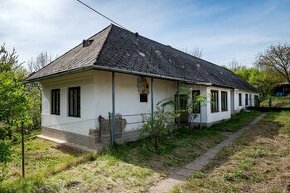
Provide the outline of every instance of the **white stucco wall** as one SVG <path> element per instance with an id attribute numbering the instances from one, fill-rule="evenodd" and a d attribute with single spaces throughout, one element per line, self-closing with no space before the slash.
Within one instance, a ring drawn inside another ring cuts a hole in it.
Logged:
<path id="1" fill-rule="evenodd" d="M 96 92 L 96 88 L 94 82 L 95 78 L 93 72 L 83 72 L 83 73 L 71 75 L 65 77 L 61 77 L 48 80 L 40 82 L 42 89 L 42 126 L 81 134 L 88 135 L 90 129 L 94 129 L 97 124 L 97 107 Z M 76 87 L 80 85 L 81 95 L 81 113 L 81 117 L 72 117 L 68 116 L 68 87 Z M 60 115 L 55 115 L 51 114 L 51 89 L 60 89 Z"/>
<path id="2" fill-rule="evenodd" d="M 233 90 L 234 96 L 234 112 L 231 113 L 236 113 L 241 111 L 241 110 L 246 108 L 248 106 L 254 106 L 254 99 L 255 95 L 259 96 L 259 94 L 255 92 L 252 92 L 236 89 Z M 240 92 L 242 96 L 242 104 L 240 107 L 239 102 L 239 96 Z M 245 100 L 246 98 L 246 94 L 248 94 L 248 104 L 247 106 Z"/>
<path id="3" fill-rule="evenodd" d="M 99 128 L 98 118 L 100 115 L 107 119 L 109 112 L 112 112 L 112 73 L 104 71 L 90 71 L 71 75 L 69 75 L 40 82 L 42 87 L 42 126 L 76 133 L 84 135 L 88 135 L 90 129 Z M 151 82 L 150 78 L 146 78 L 149 86 L 148 102 L 140 102 L 140 97 L 137 88 L 137 76 L 118 73 L 115 73 L 115 112 L 123 115 L 142 114 L 150 113 L 151 109 Z M 176 91 L 176 82 L 167 80 L 155 79 L 153 85 L 154 95 L 154 107 L 161 100 L 169 97 L 173 97 Z M 68 116 L 68 87 L 80 86 L 81 90 L 81 116 L 80 118 Z M 60 115 L 51 115 L 51 89 L 60 89 Z M 131 131 L 139 128 L 141 124 L 139 123 L 131 124 L 134 122 L 142 122 L 142 115 L 138 115 L 136 116 L 123 116 L 128 123 L 125 128 L 125 131 Z"/>
<path id="4" fill-rule="evenodd" d="M 146 78 L 149 85 L 148 102 L 140 102 L 140 96 L 137 89 L 137 76 L 125 74 L 115 73 L 116 88 L 115 92 L 116 100 L 115 112 L 124 115 L 123 118 L 125 118 L 127 122 L 125 129 L 125 131 L 129 131 L 137 129 L 141 126 L 141 123 L 135 123 L 142 121 L 142 115 L 130 116 L 125 115 L 145 114 L 149 114 L 151 111 L 151 78 Z M 172 81 L 157 79 L 153 79 L 153 99 L 154 109 L 158 102 L 166 98 L 173 97 L 176 91 L 176 82 Z"/>
<path id="5" fill-rule="evenodd" d="M 105 71 L 95 71 L 97 70 L 63 76 L 43 81 L 40 81 L 42 88 L 42 126 L 71 132 L 84 135 L 88 135 L 90 129 L 95 129 L 99 127 L 98 118 L 101 115 L 108 120 L 108 113 L 112 111 L 112 73 Z M 231 118 L 231 114 L 234 110 L 236 112 L 245 107 L 245 94 L 249 93 L 249 105 L 254 105 L 254 96 L 258 94 L 243 91 L 224 88 L 201 85 L 186 85 L 191 90 L 200 90 L 201 95 L 206 96 L 206 101 L 201 104 L 201 120 L 199 115 L 194 119 L 189 118 L 189 122 L 196 123 L 205 123 L 210 124 L 222 120 Z M 140 102 L 140 97 L 137 88 L 137 77 L 139 76 L 117 73 L 115 73 L 115 110 L 116 114 L 121 114 L 126 119 L 127 123 L 124 131 L 131 131 L 139 128 L 142 120 L 142 115 L 130 116 L 125 115 L 140 114 L 149 114 L 151 110 L 151 78 L 146 78 L 149 86 L 148 102 Z M 158 79 L 154 79 L 153 89 L 154 93 L 154 108 L 157 103 L 165 98 L 174 97 L 177 89 L 177 82 L 173 81 Z M 81 90 L 81 117 L 68 117 L 68 87 L 77 87 L 78 85 Z M 60 115 L 51 115 L 51 89 L 60 89 Z M 211 90 L 218 90 L 219 94 L 219 112 L 211 112 Z M 226 91 L 228 94 L 228 111 L 221 111 L 221 91 Z M 239 106 L 239 93 L 242 93 L 242 106 Z"/>
<path id="6" fill-rule="evenodd" d="M 216 87 L 209 86 L 211 87 L 207 87 L 207 95 L 209 99 L 208 98 L 207 107 L 207 112 L 208 118 L 207 123 L 209 124 L 217 122 L 223 120 L 230 119 L 231 117 L 231 95 L 230 93 L 231 89 Z M 217 90 L 218 92 L 218 112 L 211 112 L 211 98 L 210 100 L 211 94 L 211 90 Z M 228 106 L 227 111 L 222 111 L 221 108 L 221 91 L 223 91 L 227 92 L 227 96 L 228 96 L 227 100 Z"/>

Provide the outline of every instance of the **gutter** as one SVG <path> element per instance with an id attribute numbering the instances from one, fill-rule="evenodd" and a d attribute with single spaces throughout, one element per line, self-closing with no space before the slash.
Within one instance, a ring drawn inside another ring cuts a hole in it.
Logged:
<path id="1" fill-rule="evenodd" d="M 24 83 L 25 82 L 28 83 L 46 79 L 48 78 L 57 77 L 64 75 L 70 74 L 78 72 L 86 71 L 91 70 L 101 70 L 106 71 L 123 73 L 127 74 L 138 75 L 144 76 L 157 78 L 171 80 L 177 80 L 187 82 L 189 83 L 190 81 L 186 79 L 170 77 L 170 76 L 159 75 L 150 73 L 146 73 L 129 70 L 119 69 L 108 67 L 96 65 L 92 65 L 92 66 L 83 67 L 67 71 L 63 72 L 59 72 L 54 74 L 32 79 L 31 80 L 27 80 L 29 77 L 25 79 Z"/>
<path id="2" fill-rule="evenodd" d="M 29 83 L 38 81 L 43 80 L 49 78 L 58 77 L 64 75 L 72 74 L 77 72 L 81 72 L 91 70 L 101 70 L 106 71 L 123 73 L 125 74 L 138 75 L 156 78 L 170 80 L 177 81 L 181 81 L 186 83 L 187 84 L 193 84 L 209 86 L 215 86 L 215 84 L 214 84 L 207 82 L 196 82 L 181 78 L 176 78 L 168 76 L 160 75 L 149 73 L 139 72 L 130 70 L 118 69 L 110 67 L 103 66 L 97 65 L 90 65 L 92 66 L 88 66 L 70 70 L 68 71 L 60 72 L 50 75 L 29 80 L 27 80 L 29 77 L 24 80 L 25 83 Z M 223 86 L 217 85 L 216 86 L 222 87 L 226 87 L 227 86 Z M 233 88 L 231 87 L 227 87 L 228 88 Z"/>

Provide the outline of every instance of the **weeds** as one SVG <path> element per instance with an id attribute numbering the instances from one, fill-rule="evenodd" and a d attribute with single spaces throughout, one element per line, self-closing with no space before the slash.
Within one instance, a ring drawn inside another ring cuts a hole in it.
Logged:
<path id="1" fill-rule="evenodd" d="M 274 192 L 287 192 L 290 180 L 289 174 L 290 170 L 290 114 L 289 112 L 282 112 L 280 113 L 270 113 L 260 122 L 241 137 L 238 141 L 231 145 L 224 148 L 217 156 L 203 171 L 195 172 L 186 184 L 186 185 L 174 188 L 181 192 Z"/>

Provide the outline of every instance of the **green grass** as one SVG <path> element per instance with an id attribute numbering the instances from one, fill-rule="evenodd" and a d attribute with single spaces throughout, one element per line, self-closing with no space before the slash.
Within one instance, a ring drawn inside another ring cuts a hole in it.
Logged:
<path id="1" fill-rule="evenodd" d="M 185 185 L 173 188 L 175 189 L 171 192 L 288 192 L 290 184 L 290 112 L 283 112 L 279 113 L 270 113 L 260 122 L 253 128 L 252 128 L 237 141 L 232 145 L 228 146 L 222 150 L 214 160 L 206 168 L 201 171 L 195 172 Z"/>
<path id="2" fill-rule="evenodd" d="M 272 97 L 274 96 L 271 97 L 272 103 L 272 107 L 290 107 L 290 96 L 280 97 Z M 264 98 L 260 104 L 260 106 L 264 107 L 268 107 L 269 105 L 269 97 L 266 97 L 265 100 Z"/>
<path id="3" fill-rule="evenodd" d="M 41 192 L 100 192 L 142 192 L 147 191 L 150 186 L 164 178 L 176 169 L 191 161 L 203 153 L 210 147 L 222 141 L 225 137 L 222 131 L 235 130 L 243 126 L 260 114 L 256 112 L 250 113 L 242 113 L 236 116 L 235 119 L 214 126 L 210 128 L 192 129 L 180 128 L 173 136 L 166 139 L 160 149 L 154 150 L 151 139 L 144 139 L 134 142 L 126 143 L 122 145 L 118 145 L 110 150 L 96 155 L 91 155 L 90 159 L 79 164 L 71 164 L 71 167 L 53 175 L 46 175 L 49 177 L 32 177 L 28 179 L 0 186 L 0 192 L 14 192 L 21 189 L 23 193 L 32 191 Z M 46 145 L 46 149 L 43 149 L 42 145 L 31 140 L 31 147 L 28 146 L 31 151 L 31 155 L 35 155 L 36 159 L 30 161 L 32 162 L 31 169 L 37 171 L 42 174 L 50 174 L 54 167 L 58 166 L 63 169 L 62 163 L 74 163 L 78 155 L 68 154 L 64 151 L 62 152 L 50 153 L 52 144 Z M 48 156 L 44 159 L 38 159 L 36 158 L 44 153 Z M 37 150 L 41 147 L 41 151 Z M 46 168 L 41 171 L 43 167 Z"/>
<path id="4" fill-rule="evenodd" d="M 74 150 L 63 146 L 58 145 L 48 141 L 36 138 L 25 141 L 25 172 L 27 177 L 38 176 L 46 176 L 64 169 L 70 165 L 74 164 L 80 161 L 84 158 L 85 154 L 79 151 Z M 9 182 L 14 181 L 22 177 L 21 162 L 21 143 L 12 145 L 12 156 L 11 160 L 8 165 L 9 172 L 4 182 Z"/>
<path id="5" fill-rule="evenodd" d="M 230 132 L 235 131 L 244 126 L 248 123 L 253 120 L 259 115 L 260 115 L 260 112 L 256 111 L 249 112 L 241 111 L 238 115 L 231 117 L 233 118 L 229 120 L 222 124 L 217 124 L 212 126 L 212 130 L 213 129 L 220 131 L 225 131 Z"/>

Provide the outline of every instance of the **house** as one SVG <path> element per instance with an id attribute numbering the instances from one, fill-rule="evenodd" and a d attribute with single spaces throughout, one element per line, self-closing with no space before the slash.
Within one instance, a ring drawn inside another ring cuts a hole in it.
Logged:
<path id="1" fill-rule="evenodd" d="M 277 83 L 274 87 L 274 95 L 277 96 L 286 96 L 290 95 L 290 83 L 279 83 L 278 85 Z"/>
<path id="2" fill-rule="evenodd" d="M 115 141 L 126 141 L 138 139 L 138 130 L 142 121 L 142 115 L 152 115 L 156 104 L 161 100 L 165 98 L 184 95 L 177 92 L 179 86 L 187 86 L 192 92 L 191 97 L 197 93 L 207 97 L 207 102 L 201 105 L 198 117 L 192 118 L 188 116 L 188 123 L 210 125 L 223 120 L 230 119 L 232 114 L 236 113 L 248 106 L 254 105 L 254 101 L 258 96 L 257 91 L 245 81 L 227 69 L 204 60 L 190 55 L 166 45 L 157 42 L 114 25 L 110 25 L 98 33 L 84 41 L 27 78 L 26 82 L 39 82 L 42 90 L 42 133 L 46 136 L 64 140 L 70 143 L 95 149 L 99 148 L 110 140 L 110 132 Z M 188 102 L 184 101 L 184 97 L 177 97 L 180 104 Z"/>

